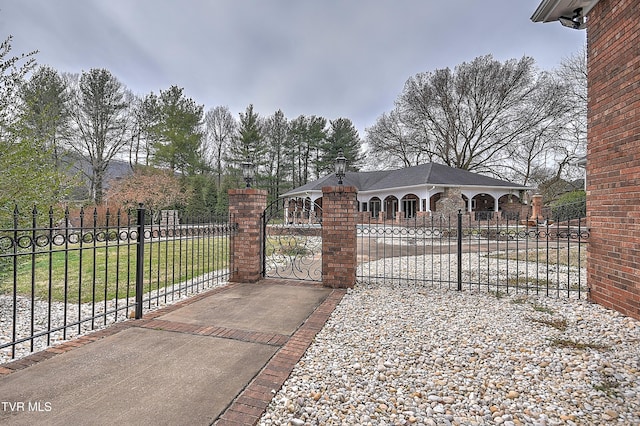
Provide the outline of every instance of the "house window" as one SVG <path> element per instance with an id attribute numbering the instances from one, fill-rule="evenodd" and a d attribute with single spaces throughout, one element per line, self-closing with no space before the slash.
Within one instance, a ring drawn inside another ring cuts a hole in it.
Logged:
<path id="1" fill-rule="evenodd" d="M 417 200 L 413 199 L 403 199 L 402 202 L 402 206 L 404 213 L 404 217 L 408 219 L 416 216 L 417 202 Z"/>
<path id="2" fill-rule="evenodd" d="M 362 205 L 362 210 L 360 211 L 366 212 L 367 210 L 368 205 L 366 204 L 368 203 L 364 202 L 360 205 Z"/>
<path id="3" fill-rule="evenodd" d="M 377 218 L 381 209 L 381 203 L 380 199 L 375 198 L 377 199 L 374 199 L 370 200 L 369 205 L 372 217 Z"/>

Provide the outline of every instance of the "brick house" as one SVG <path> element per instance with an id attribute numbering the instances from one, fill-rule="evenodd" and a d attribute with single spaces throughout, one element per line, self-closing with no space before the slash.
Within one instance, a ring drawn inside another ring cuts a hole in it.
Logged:
<path id="1" fill-rule="evenodd" d="M 544 0 L 532 16 L 534 22 L 560 22 L 567 27 L 587 30 L 588 108 L 588 139 L 586 164 L 587 180 L 587 222 L 590 229 L 587 266 L 587 275 L 591 300 L 640 320 L 640 2 L 636 0 Z"/>

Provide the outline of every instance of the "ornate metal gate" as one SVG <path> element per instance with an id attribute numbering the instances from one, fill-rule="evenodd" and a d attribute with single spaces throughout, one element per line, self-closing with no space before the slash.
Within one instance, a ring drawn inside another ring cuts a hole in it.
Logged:
<path id="1" fill-rule="evenodd" d="M 322 281 L 322 211 L 319 205 L 311 203 L 310 199 L 302 200 L 289 200 L 279 199 L 270 204 L 263 213 L 263 235 L 262 242 L 263 264 L 262 272 L 265 277 L 287 278 L 300 280 L 317 281 Z"/>

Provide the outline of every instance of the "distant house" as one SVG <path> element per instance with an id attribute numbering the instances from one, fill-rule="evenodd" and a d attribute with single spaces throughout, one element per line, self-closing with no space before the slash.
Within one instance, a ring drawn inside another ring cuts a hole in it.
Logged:
<path id="1" fill-rule="evenodd" d="M 357 198 L 362 218 L 369 216 L 374 219 L 386 220 L 395 219 L 409 219 L 421 216 L 429 216 L 435 213 L 445 215 L 456 213 L 460 209 L 477 219 L 496 218 L 504 218 L 510 214 L 514 217 L 521 212 L 525 199 L 525 192 L 531 188 L 506 181 L 436 163 L 435 162 L 396 170 L 365 172 L 347 172 L 343 182 L 345 186 L 355 186 L 358 191 Z M 298 213 L 318 210 L 322 205 L 322 187 L 338 185 L 338 181 L 335 175 L 331 174 L 285 193 L 281 196 L 289 200 L 293 210 Z"/>

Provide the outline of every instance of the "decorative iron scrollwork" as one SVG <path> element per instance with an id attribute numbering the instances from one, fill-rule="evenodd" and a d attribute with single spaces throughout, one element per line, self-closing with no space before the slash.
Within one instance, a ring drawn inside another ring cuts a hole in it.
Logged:
<path id="1" fill-rule="evenodd" d="M 267 277 L 287 278 L 312 281 L 322 281 L 322 230 L 321 226 L 322 212 L 319 206 L 315 205 L 313 210 L 304 205 L 299 210 L 297 205 L 290 209 L 285 200 L 277 200 L 266 209 L 263 215 L 263 275 Z"/>

